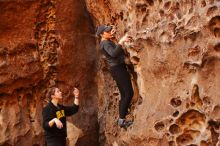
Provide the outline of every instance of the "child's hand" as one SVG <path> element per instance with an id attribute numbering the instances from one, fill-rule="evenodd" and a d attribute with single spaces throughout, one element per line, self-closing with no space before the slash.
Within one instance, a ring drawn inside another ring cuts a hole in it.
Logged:
<path id="1" fill-rule="evenodd" d="M 62 129 L 63 128 L 63 124 L 62 123 L 59 119 L 55 118 L 54 117 L 54 121 L 56 125 L 56 126 L 58 129 Z"/>
<path id="2" fill-rule="evenodd" d="M 78 98 L 80 93 L 79 94 L 79 90 L 76 88 L 74 88 L 73 93 L 75 98 Z"/>

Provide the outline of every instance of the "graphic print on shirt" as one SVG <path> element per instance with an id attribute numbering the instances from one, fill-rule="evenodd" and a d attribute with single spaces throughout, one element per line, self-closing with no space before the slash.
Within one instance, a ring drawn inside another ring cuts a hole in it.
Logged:
<path id="1" fill-rule="evenodd" d="M 59 119 L 63 117 L 65 117 L 65 115 L 64 110 L 61 110 L 56 112 L 57 119 Z"/>

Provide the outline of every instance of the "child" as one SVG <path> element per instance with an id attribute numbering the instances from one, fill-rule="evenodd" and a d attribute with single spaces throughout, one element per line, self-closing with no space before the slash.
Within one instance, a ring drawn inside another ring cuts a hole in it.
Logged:
<path id="1" fill-rule="evenodd" d="M 74 102 L 75 103 L 71 106 L 64 106 L 58 103 L 62 100 L 62 92 L 58 89 L 60 88 L 53 87 L 48 91 L 47 95 L 50 100 L 50 101 L 47 106 L 43 109 L 43 114 L 42 112 L 43 118 L 43 127 L 45 131 L 47 146 L 66 146 L 67 129 L 66 124 L 66 116 L 70 116 L 74 114 L 78 111 L 79 105 L 79 91 L 76 87 L 73 92 L 73 93 L 75 97 Z"/>

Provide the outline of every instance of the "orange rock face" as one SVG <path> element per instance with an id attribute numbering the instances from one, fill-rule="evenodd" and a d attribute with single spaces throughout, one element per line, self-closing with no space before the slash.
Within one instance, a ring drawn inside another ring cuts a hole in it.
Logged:
<path id="1" fill-rule="evenodd" d="M 37 7 L 38 3 L 33 1 L 22 2 L 10 1 L 1 1 L 0 4 L 1 9 L 0 18 L 1 19 L 0 26 L 0 97 L 0 125 L 1 129 L 0 134 L 0 145 L 30 145 L 35 144 L 39 145 L 44 143 L 41 125 L 41 111 L 42 103 L 38 102 L 41 100 L 41 89 L 35 88 L 42 82 L 44 74 L 40 58 L 40 53 L 38 50 L 37 42 L 34 37 L 35 33 L 35 23 Z"/>
<path id="2" fill-rule="evenodd" d="M 40 1 L 0 1 L 0 93 L 0 145 L 4 146 L 8 145 L 15 146 L 41 146 L 45 145 L 44 133 L 42 127 L 42 116 L 41 114 L 43 106 L 47 104 L 45 94 L 47 89 L 55 85 L 59 87 L 63 93 L 64 99 L 62 104 L 70 105 L 73 101 L 72 89 L 75 85 L 81 90 L 81 107 L 79 113 L 72 118 L 67 119 L 69 128 L 68 134 L 69 144 L 88 145 L 86 144 L 97 145 L 98 141 L 97 106 L 96 102 L 97 94 L 97 87 L 95 82 L 96 66 L 95 68 L 97 55 L 94 36 L 92 20 L 90 18 L 85 8 L 85 3 L 76 1 L 60 2 L 52 0 L 42 0 Z"/>
<path id="3" fill-rule="evenodd" d="M 86 0 L 88 10 L 93 15 L 96 25 L 105 24 L 113 24 L 117 26 L 118 30 L 116 38 L 120 38 L 125 32 L 133 37 L 134 41 L 126 45 L 129 56 L 132 63 L 130 71 L 133 76 L 134 87 L 136 92 L 129 116 L 134 119 L 134 124 L 126 130 L 120 129 L 116 126 L 115 122 L 118 114 L 117 110 L 118 106 L 119 95 L 115 84 L 110 76 L 105 64 L 102 62 L 102 70 L 99 71 L 99 105 L 100 137 L 100 141 L 103 145 L 160 146 L 219 145 L 219 118 L 218 114 L 219 110 L 220 82 L 220 76 L 219 72 L 220 66 L 219 42 L 220 18 L 220 2 L 216 0 L 181 1 L 149 0 Z"/>
<path id="4" fill-rule="evenodd" d="M 68 119 L 68 145 L 88 145 L 92 146 L 103 145 L 123 146 L 121 145 L 138 146 L 203 146 L 220 145 L 219 139 L 220 107 L 220 93 L 219 89 L 220 85 L 220 0 L 203 0 L 191 1 L 181 0 L 177 1 L 161 0 L 90 0 L 80 1 L 76 0 L 68 1 L 45 0 L 35 1 L 22 1 L 16 0 L 12 1 L 2 0 L 0 4 L 0 138 L 0 146 L 45 146 L 41 112 L 46 103 L 45 93 L 48 88 L 55 85 L 61 88 L 64 97 L 63 104 L 71 104 L 73 100 L 71 92 L 75 85 L 81 90 L 81 107 L 79 113 Z M 134 120 L 134 124 L 127 129 L 121 129 L 115 124 L 118 117 L 118 103 L 120 99 L 120 95 L 115 83 L 112 79 L 105 61 L 100 58 L 96 40 L 94 36 L 94 27 L 93 23 L 97 26 L 101 24 L 113 24 L 117 26 L 117 33 L 116 40 L 126 33 L 133 37 L 133 41 L 125 45 L 130 60 L 129 71 L 132 76 L 132 81 L 135 92 L 129 114 L 127 118 Z"/>

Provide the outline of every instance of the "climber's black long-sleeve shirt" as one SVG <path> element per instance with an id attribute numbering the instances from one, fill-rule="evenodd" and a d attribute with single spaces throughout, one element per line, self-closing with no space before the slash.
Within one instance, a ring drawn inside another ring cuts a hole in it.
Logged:
<path id="1" fill-rule="evenodd" d="M 45 131 L 46 138 L 53 138 L 66 137 L 67 135 L 66 120 L 66 116 L 70 116 L 77 112 L 79 107 L 78 105 L 73 104 L 73 106 L 68 106 L 58 105 L 57 107 L 51 102 L 49 102 L 47 106 L 44 108 L 42 113 L 43 117 L 43 127 Z M 60 129 L 57 128 L 55 122 L 54 124 L 51 128 L 49 125 L 49 121 L 53 119 L 55 118 L 59 119 L 62 123 L 64 128 Z"/>
<path id="2" fill-rule="evenodd" d="M 117 45 L 113 42 L 110 40 L 102 40 L 100 43 L 100 47 L 103 52 L 103 53 L 106 57 L 108 63 L 111 67 L 119 65 L 124 63 L 125 54 L 123 50 L 121 45 Z"/>

